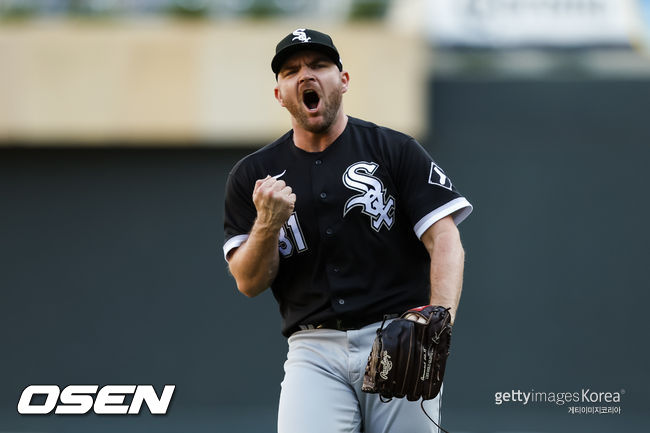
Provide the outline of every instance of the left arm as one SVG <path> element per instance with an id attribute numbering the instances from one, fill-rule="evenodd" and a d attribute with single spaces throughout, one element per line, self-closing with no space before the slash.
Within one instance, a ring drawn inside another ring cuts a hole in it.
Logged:
<path id="1" fill-rule="evenodd" d="M 461 296 L 464 265 L 464 252 L 461 242 L 459 232 L 451 216 L 446 216 L 429 227 L 423 234 L 421 238 L 429 254 L 431 263 L 430 268 L 430 281 L 431 287 L 430 304 L 450 308 L 451 320 L 453 324 Z"/>

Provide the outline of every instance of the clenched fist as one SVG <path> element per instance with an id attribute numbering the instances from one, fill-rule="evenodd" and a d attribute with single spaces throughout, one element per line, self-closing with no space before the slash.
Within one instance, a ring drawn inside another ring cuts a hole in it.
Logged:
<path id="1" fill-rule="evenodd" d="M 257 210 L 257 223 L 261 224 L 274 231 L 279 230 L 293 212 L 296 200 L 296 196 L 292 191 L 291 187 L 287 186 L 284 181 L 268 176 L 264 179 L 260 179 L 256 181 L 253 193 L 253 201 Z"/>

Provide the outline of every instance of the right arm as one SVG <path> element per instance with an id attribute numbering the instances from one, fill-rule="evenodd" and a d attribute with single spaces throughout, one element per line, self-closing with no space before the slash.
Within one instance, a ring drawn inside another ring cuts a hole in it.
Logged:
<path id="1" fill-rule="evenodd" d="M 284 182 L 268 176 L 264 179 L 257 180 L 253 193 L 253 200 L 257 212 L 257 216 L 249 235 L 248 239 L 237 248 L 231 251 L 227 257 L 230 271 L 236 281 L 238 290 L 249 297 L 257 296 L 269 287 L 277 274 L 279 265 L 279 254 L 278 245 L 280 229 L 290 216 L 294 209 L 296 197 Z"/>

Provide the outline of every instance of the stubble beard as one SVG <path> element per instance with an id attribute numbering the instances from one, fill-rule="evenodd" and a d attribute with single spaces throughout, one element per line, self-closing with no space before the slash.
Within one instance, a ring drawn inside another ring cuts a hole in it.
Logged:
<path id="1" fill-rule="evenodd" d="M 286 103 L 286 107 L 300 127 L 312 133 L 319 134 L 326 132 L 332 125 L 336 119 L 338 113 L 342 103 L 342 93 L 339 91 L 333 91 L 321 100 L 322 108 L 323 112 L 321 121 L 317 123 L 311 123 L 309 114 L 305 110 L 302 101 L 297 101 L 297 103 Z"/>

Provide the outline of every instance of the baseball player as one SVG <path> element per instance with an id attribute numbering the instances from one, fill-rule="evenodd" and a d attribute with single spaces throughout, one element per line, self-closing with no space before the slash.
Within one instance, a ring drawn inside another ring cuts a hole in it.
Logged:
<path id="1" fill-rule="evenodd" d="M 453 319 L 460 299 L 464 258 L 457 225 L 468 216 L 473 207 L 457 190 L 449 177 L 414 139 L 402 133 L 345 115 L 342 100 L 351 80 L 329 35 L 313 30 L 298 28 L 279 42 L 270 66 L 276 75 L 275 99 L 290 112 L 292 129 L 277 140 L 239 161 L 230 172 L 226 186 L 224 255 L 240 291 L 251 298 L 271 287 L 282 315 L 282 332 L 289 345 L 279 404 L 278 425 L 279 433 L 392 432 L 432 432 L 437 430 L 420 409 L 420 403 L 398 398 L 384 404 L 377 395 L 361 392 L 364 371 L 376 331 L 385 317 L 392 318 L 411 308 L 432 303 L 449 308 Z M 440 395 L 423 403 L 428 414 L 440 422 Z"/>

